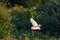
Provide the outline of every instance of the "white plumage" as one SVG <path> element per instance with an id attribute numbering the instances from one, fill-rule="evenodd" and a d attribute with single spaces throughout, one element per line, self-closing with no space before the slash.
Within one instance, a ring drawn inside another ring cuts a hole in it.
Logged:
<path id="1" fill-rule="evenodd" d="M 31 17 L 30 22 L 31 22 L 33 26 L 30 28 L 33 30 L 40 30 L 41 29 L 40 26 L 42 25 L 39 24 L 38 26 L 38 23 L 32 18 Z"/>

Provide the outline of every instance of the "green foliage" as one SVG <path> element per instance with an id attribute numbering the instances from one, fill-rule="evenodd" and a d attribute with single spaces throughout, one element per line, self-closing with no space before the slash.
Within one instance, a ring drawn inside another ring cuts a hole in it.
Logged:
<path id="1" fill-rule="evenodd" d="M 60 20 L 59 22 L 60 18 L 60 16 L 59 18 L 60 14 L 59 10 L 60 12 L 59 8 L 60 6 L 56 4 L 52 3 L 48 3 L 46 4 L 40 5 L 37 9 L 37 11 L 36 12 L 41 14 L 42 16 L 41 20 L 40 21 L 41 25 L 42 23 L 43 31 L 44 31 L 49 33 L 50 35 L 50 33 L 56 35 L 54 34 L 59 34 L 60 30 L 59 32 L 60 28 Z M 45 31 L 45 30 L 46 30 L 47 31 Z"/>
<path id="2" fill-rule="evenodd" d="M 10 24 L 11 19 L 10 14 L 10 10 L 6 9 L 4 6 L 0 5 L 0 36 L 5 37 L 9 35 L 12 27 L 11 22 Z"/>
<path id="3" fill-rule="evenodd" d="M 55 36 L 59 35 L 60 31 L 59 32 L 60 28 L 60 4 L 59 6 L 60 2 L 59 0 L 0 0 L 0 37 L 3 37 L 1 38 L 13 35 L 19 37 L 17 36 L 21 36 L 19 35 L 23 36 L 24 40 L 33 40 L 37 39 L 42 38 L 46 39 L 47 37 L 47 39 L 51 37 L 47 36 L 49 35 L 43 34 L 42 33 L 48 33 L 50 36 L 52 34 L 53 35 L 54 34 Z M 31 28 L 32 24 L 30 23 L 30 19 L 31 17 L 35 19 L 33 20 L 36 20 L 38 24 L 39 24 L 43 25 L 41 26 L 42 32 L 41 34 L 40 32 L 36 32 L 32 34 L 31 32 Z M 9 8 L 10 7 L 12 8 Z M 27 8 L 24 8 L 25 7 Z"/>
<path id="4" fill-rule="evenodd" d="M 21 6 L 28 8 L 26 7 L 38 6 L 41 2 L 41 0 L 1 0 L 1 1 L 5 6 L 9 7 L 13 7 L 17 4 L 18 5 L 23 5 Z"/>
<path id="5" fill-rule="evenodd" d="M 52 3 L 48 2 L 50 3 L 45 2 L 47 3 L 41 5 L 37 7 L 33 7 L 26 9 L 25 9 L 22 11 L 16 11 L 16 10 L 12 12 L 12 22 L 18 30 L 24 29 L 25 30 L 30 30 L 30 29 L 32 25 L 31 26 L 30 21 L 27 20 L 30 20 L 31 17 L 35 19 L 38 23 L 42 25 L 41 28 L 42 28 L 42 32 L 50 34 L 54 34 L 55 36 L 55 34 L 59 34 L 59 30 L 60 26 L 59 28 L 60 23 L 59 19 L 60 21 L 59 15 L 60 17 L 59 10 L 59 5 L 56 4 L 51 2 Z M 55 33 L 53 33 L 53 32 L 54 32 Z"/>
<path id="6" fill-rule="evenodd" d="M 24 29 L 25 30 L 30 30 L 31 26 L 30 19 L 31 17 L 35 18 L 39 17 L 37 16 L 39 15 L 40 18 L 41 15 L 40 14 L 38 14 L 34 11 L 37 11 L 34 9 L 37 9 L 33 7 L 33 8 L 25 10 L 25 9 L 22 11 L 16 11 L 16 10 L 11 13 L 12 19 L 12 21 L 11 22 L 15 25 L 18 30 Z M 33 10 L 32 11 L 32 9 L 33 9 Z M 39 19 L 38 18 L 38 20 L 39 20 Z M 29 20 L 29 21 L 28 22 L 28 20 Z"/>

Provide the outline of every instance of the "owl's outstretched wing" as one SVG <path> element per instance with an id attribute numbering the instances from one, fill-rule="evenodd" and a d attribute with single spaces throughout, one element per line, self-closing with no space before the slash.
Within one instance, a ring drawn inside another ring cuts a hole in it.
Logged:
<path id="1" fill-rule="evenodd" d="M 31 17 L 30 22 L 31 22 L 33 26 L 39 26 L 37 22 L 32 18 Z"/>

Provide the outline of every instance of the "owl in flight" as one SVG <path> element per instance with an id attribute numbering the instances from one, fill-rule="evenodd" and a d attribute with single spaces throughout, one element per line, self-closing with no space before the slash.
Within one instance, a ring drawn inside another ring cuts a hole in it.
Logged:
<path id="1" fill-rule="evenodd" d="M 30 28 L 33 30 L 41 30 L 40 26 L 41 28 L 41 24 L 39 24 L 32 18 L 30 18 L 30 22 L 31 22 L 33 26 Z"/>

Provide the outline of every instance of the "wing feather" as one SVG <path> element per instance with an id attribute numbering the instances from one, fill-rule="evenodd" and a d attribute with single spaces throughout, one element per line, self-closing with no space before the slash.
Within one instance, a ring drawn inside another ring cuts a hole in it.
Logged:
<path id="1" fill-rule="evenodd" d="M 31 17 L 30 22 L 31 22 L 33 26 L 39 26 L 37 22 L 32 18 Z"/>

